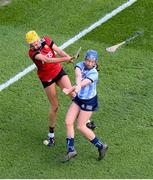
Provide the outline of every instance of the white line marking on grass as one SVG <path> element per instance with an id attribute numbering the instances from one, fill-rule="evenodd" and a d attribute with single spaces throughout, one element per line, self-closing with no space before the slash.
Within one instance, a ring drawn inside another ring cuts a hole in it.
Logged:
<path id="1" fill-rule="evenodd" d="M 114 16 L 116 15 L 125 9 L 130 6 L 138 0 L 129 0 L 129 1 L 123 4 L 114 10 L 110 13 L 107 14 L 99 20 L 87 28 L 82 31 L 78 34 L 72 38 L 70 39 L 62 45 L 61 44 L 60 48 L 63 49 L 67 47 L 75 42 L 85 35 L 90 32 L 94 29 L 110 19 Z M 24 76 L 36 68 L 35 64 L 32 64 L 21 72 L 20 72 L 16 75 L 4 83 L 0 85 L 0 91 L 1 91 L 9 86 L 20 79 Z"/>
<path id="2" fill-rule="evenodd" d="M 12 0 L 0 0 L 0 7 L 6 6 L 11 3 Z"/>

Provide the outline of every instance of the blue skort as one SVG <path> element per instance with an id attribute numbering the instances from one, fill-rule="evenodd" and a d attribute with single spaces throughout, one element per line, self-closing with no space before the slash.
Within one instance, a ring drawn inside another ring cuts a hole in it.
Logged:
<path id="1" fill-rule="evenodd" d="M 75 102 L 81 109 L 81 110 L 88 111 L 97 111 L 98 109 L 98 99 L 97 95 L 92 98 L 90 99 L 81 99 L 77 96 L 71 101 Z"/>

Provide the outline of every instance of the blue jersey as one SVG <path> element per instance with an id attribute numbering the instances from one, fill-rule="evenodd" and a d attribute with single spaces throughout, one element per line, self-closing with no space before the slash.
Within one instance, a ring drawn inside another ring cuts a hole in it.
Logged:
<path id="1" fill-rule="evenodd" d="M 77 96 L 81 99 L 90 99 L 94 97 L 94 95 L 95 97 L 97 93 L 96 88 L 96 84 L 98 80 L 98 73 L 95 67 L 91 69 L 88 69 L 86 66 L 84 61 L 79 63 L 78 64 L 77 62 L 76 67 L 80 68 L 82 75 L 82 80 L 87 79 L 91 80 L 91 83 L 88 85 L 84 87 L 83 86 Z"/>

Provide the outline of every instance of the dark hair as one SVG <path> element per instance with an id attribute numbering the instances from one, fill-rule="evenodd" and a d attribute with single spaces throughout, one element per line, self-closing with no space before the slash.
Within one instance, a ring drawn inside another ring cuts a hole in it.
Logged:
<path id="1" fill-rule="evenodd" d="M 96 70 L 99 71 L 100 71 L 98 63 L 96 61 Z"/>

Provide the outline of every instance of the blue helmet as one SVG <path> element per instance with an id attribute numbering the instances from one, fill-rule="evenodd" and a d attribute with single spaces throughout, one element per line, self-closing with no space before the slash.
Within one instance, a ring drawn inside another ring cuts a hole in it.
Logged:
<path id="1" fill-rule="evenodd" d="M 89 50 L 86 52 L 85 59 L 91 59 L 97 61 L 98 61 L 98 55 L 97 51 L 93 50 Z"/>

